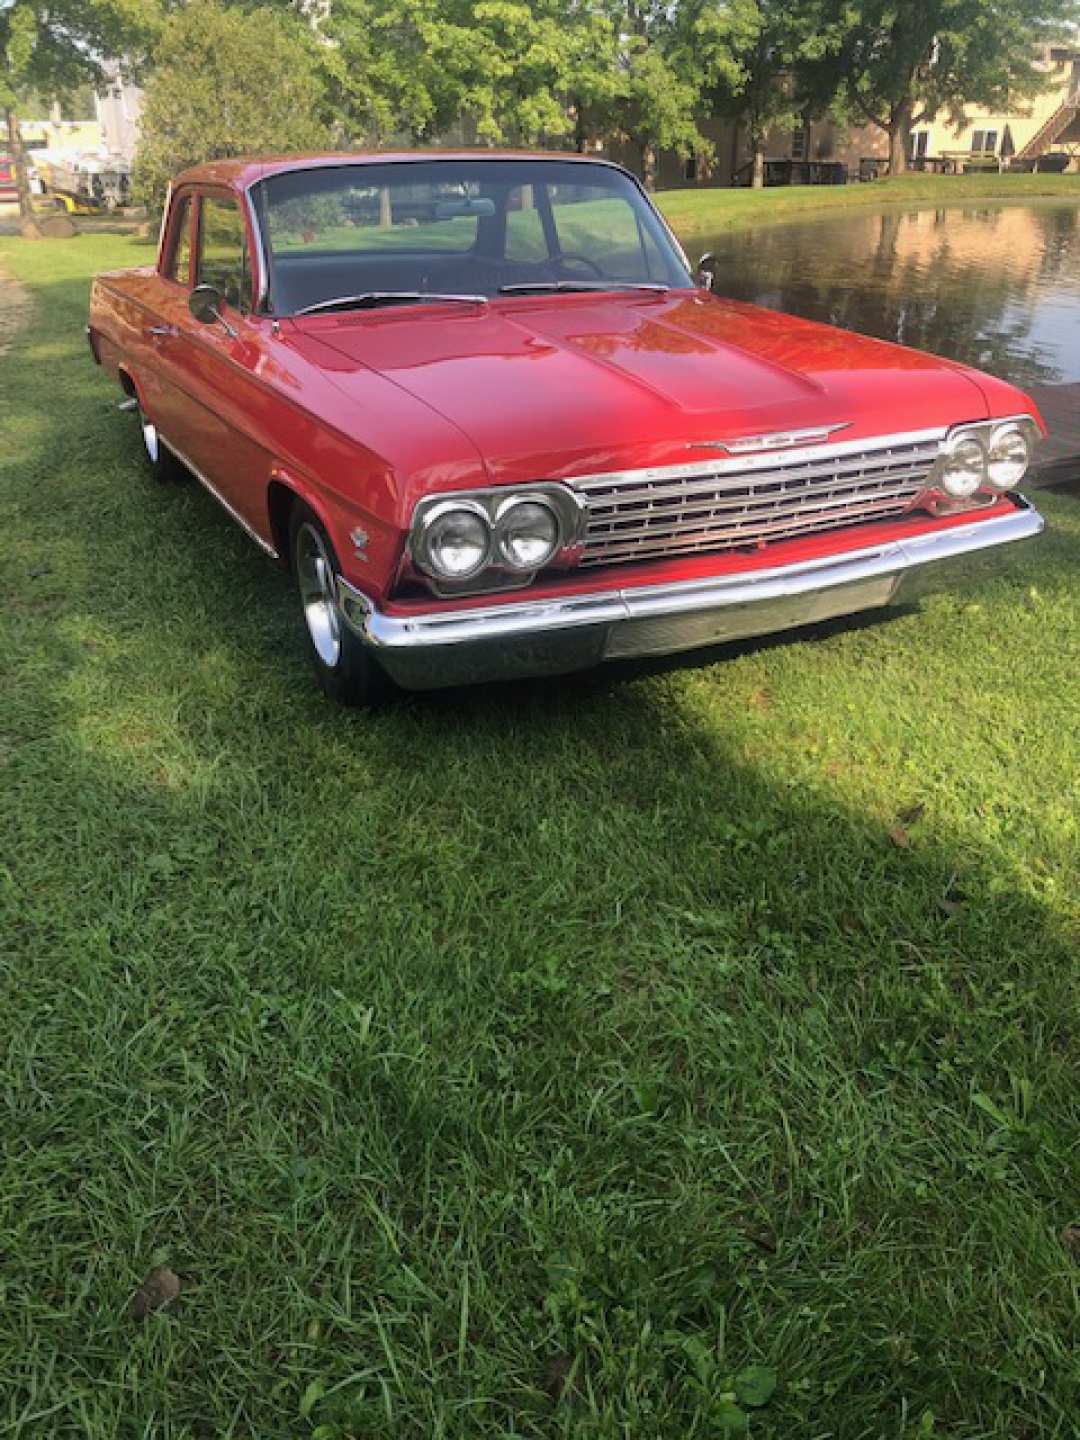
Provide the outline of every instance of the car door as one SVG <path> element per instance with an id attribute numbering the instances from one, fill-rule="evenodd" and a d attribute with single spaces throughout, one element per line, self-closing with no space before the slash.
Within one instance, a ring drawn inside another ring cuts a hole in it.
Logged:
<path id="1" fill-rule="evenodd" d="M 195 194 L 190 191 L 177 193 L 170 203 L 157 276 L 145 286 L 145 302 L 133 307 L 129 320 L 136 357 L 135 367 L 142 404 L 162 439 L 171 445 L 179 445 L 187 424 L 188 402 L 183 374 L 182 349 L 177 344 L 189 319 L 188 301 L 194 280 L 194 252 Z"/>
<path id="2" fill-rule="evenodd" d="M 249 227 L 238 197 L 226 191 L 199 188 L 196 198 L 192 274 L 195 285 L 212 285 L 220 294 L 219 319 L 202 324 L 186 309 L 176 337 L 168 337 L 182 395 L 175 436 L 168 436 L 177 452 L 243 523 L 265 539 L 268 532 L 265 496 L 271 461 L 261 432 L 260 409 L 267 404 L 267 390 L 257 377 L 265 364 L 269 322 L 253 313 L 253 272 Z"/>

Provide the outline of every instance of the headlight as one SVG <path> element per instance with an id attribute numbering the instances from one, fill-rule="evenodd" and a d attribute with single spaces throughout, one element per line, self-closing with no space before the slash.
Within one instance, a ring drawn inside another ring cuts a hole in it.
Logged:
<path id="1" fill-rule="evenodd" d="M 969 436 L 958 440 L 946 454 L 941 470 L 940 485 L 953 498 L 969 498 L 987 481 L 987 458 L 985 449 L 979 441 Z"/>
<path id="2" fill-rule="evenodd" d="M 560 531 L 558 519 L 549 505 L 541 501 L 527 500 L 512 500 L 498 510 L 496 521 L 496 533 L 498 550 L 502 560 L 514 570 L 534 571 L 546 565 L 559 549 Z"/>
<path id="3" fill-rule="evenodd" d="M 543 480 L 512 487 L 496 487 L 420 497 L 414 509 L 408 536 L 406 562 L 411 566 L 414 578 L 421 571 L 435 593 L 456 596 L 525 587 L 538 572 L 555 564 L 567 568 L 578 561 L 578 546 L 588 520 L 585 502 L 566 483 Z"/>
<path id="4" fill-rule="evenodd" d="M 988 481 L 996 489 L 1005 491 L 1018 485 L 1026 473 L 1031 460 L 1031 445 L 1023 429 L 1013 424 L 1006 424 L 994 431 L 989 443 L 988 456 Z"/>
<path id="5" fill-rule="evenodd" d="M 417 549 L 416 560 L 420 567 L 437 578 L 452 580 L 465 580 L 476 574 L 488 562 L 492 541 L 490 522 L 482 507 L 462 503 L 448 502 L 428 512 Z"/>

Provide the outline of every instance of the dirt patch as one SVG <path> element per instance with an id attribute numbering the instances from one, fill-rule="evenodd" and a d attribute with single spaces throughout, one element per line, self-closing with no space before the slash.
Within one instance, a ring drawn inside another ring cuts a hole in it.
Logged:
<path id="1" fill-rule="evenodd" d="M 15 336 L 28 321 L 32 303 L 30 292 L 7 272 L 0 267 L 0 356 L 4 355 L 10 350 Z"/>

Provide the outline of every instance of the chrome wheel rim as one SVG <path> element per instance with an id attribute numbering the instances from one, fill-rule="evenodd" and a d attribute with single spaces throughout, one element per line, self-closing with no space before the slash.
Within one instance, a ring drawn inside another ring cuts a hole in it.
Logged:
<path id="1" fill-rule="evenodd" d="M 305 523 L 298 530 L 296 560 L 298 581 L 304 615 L 311 641 L 320 660 L 330 669 L 337 665 L 341 651 L 341 635 L 334 570 L 321 536 L 311 525 Z"/>
<path id="2" fill-rule="evenodd" d="M 156 464 L 159 456 L 159 441 L 157 429 L 147 418 L 140 407 L 139 416 L 145 450 L 151 463 Z"/>

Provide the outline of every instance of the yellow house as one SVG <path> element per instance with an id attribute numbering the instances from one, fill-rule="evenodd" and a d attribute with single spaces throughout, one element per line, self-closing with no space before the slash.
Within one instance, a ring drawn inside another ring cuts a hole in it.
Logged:
<path id="1" fill-rule="evenodd" d="M 1043 63 L 1049 82 L 1047 90 L 1004 113 L 994 113 L 977 106 L 968 106 L 959 125 L 941 117 L 934 121 L 916 126 L 911 133 L 911 161 L 918 168 L 985 166 L 1032 168 L 1041 157 L 1053 153 L 1071 156 L 1070 170 L 1080 166 L 1080 49 L 1069 46 L 1049 46 Z"/>
<path id="2" fill-rule="evenodd" d="M 30 152 L 41 149 L 69 149 L 75 151 L 97 149 L 101 144 L 101 127 L 96 120 L 62 120 L 58 118 L 40 119 L 28 119 L 20 122 L 20 130 L 24 147 Z"/>

